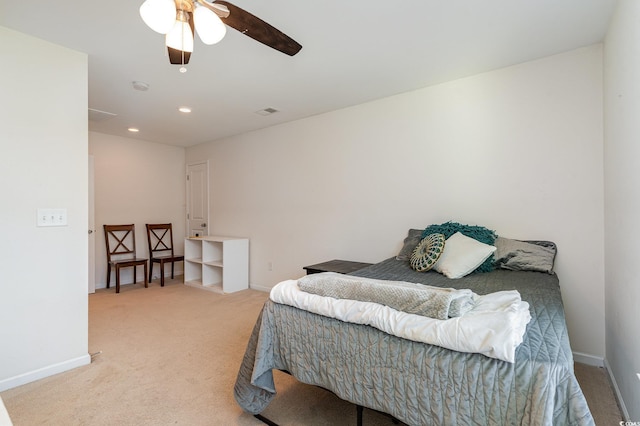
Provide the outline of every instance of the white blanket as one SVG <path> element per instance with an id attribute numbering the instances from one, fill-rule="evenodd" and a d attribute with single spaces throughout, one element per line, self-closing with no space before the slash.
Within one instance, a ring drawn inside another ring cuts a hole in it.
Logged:
<path id="1" fill-rule="evenodd" d="M 286 280 L 273 287 L 270 294 L 271 300 L 321 315 L 353 323 L 368 325 L 392 335 L 411 340 L 439 346 L 456 351 L 476 353 L 513 363 L 517 346 L 522 342 L 526 327 L 530 320 L 529 304 L 521 300 L 519 291 L 503 291 L 477 297 L 476 305 L 473 309 L 462 316 L 445 320 L 440 320 L 399 311 L 384 305 L 374 303 L 326 297 L 304 292 L 298 287 L 297 280 Z"/>

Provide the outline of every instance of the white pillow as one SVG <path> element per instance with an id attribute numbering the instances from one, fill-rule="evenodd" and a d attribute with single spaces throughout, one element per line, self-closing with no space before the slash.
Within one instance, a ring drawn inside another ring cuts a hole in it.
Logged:
<path id="1" fill-rule="evenodd" d="M 446 240 L 444 250 L 438 260 L 433 267 L 433 269 L 452 279 L 463 277 L 472 272 L 484 262 L 496 249 L 496 247 L 480 242 L 459 232 L 457 232 Z"/>

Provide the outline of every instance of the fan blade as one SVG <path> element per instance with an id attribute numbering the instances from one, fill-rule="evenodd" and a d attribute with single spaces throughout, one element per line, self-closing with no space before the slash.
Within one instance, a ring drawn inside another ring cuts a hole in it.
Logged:
<path id="1" fill-rule="evenodd" d="M 229 10 L 229 16 L 221 18 L 224 23 L 229 26 L 263 44 L 288 55 L 293 56 L 301 50 L 302 46 L 294 40 L 274 27 L 248 12 L 226 1 L 217 1 L 214 3 L 226 6 Z"/>

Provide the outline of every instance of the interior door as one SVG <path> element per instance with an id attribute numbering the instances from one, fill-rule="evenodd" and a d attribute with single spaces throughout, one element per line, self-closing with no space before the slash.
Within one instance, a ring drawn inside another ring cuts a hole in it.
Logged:
<path id="1" fill-rule="evenodd" d="M 187 164 L 187 210 L 186 214 L 187 220 L 187 236 L 198 236 L 209 235 L 209 202 L 208 198 L 209 192 L 209 167 L 208 162 Z"/>
<path id="2" fill-rule="evenodd" d="M 88 200 L 89 204 L 88 209 L 88 293 L 95 293 L 95 227 L 94 194 L 94 157 L 89 155 L 88 162 Z"/>

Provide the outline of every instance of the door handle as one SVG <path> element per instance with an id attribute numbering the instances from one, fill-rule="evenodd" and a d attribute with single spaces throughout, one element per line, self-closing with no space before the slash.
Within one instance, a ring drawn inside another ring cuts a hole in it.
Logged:
<path id="1" fill-rule="evenodd" d="M 94 231 L 90 229 L 88 230 L 88 234 L 92 234 Z"/>
<path id="2" fill-rule="evenodd" d="M 201 226 L 202 227 L 206 227 L 207 226 L 206 223 L 202 223 Z"/>

